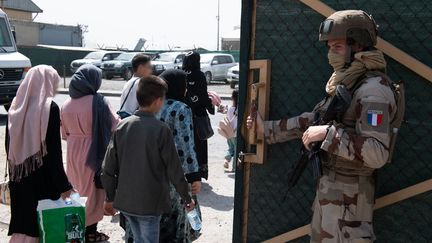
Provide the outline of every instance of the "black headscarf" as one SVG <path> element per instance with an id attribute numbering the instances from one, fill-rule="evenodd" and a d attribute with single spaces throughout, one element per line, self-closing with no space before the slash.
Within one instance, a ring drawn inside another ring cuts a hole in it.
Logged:
<path id="1" fill-rule="evenodd" d="M 92 114 L 92 141 L 86 164 L 96 172 L 100 171 L 103 159 L 111 137 L 112 122 L 109 107 L 103 96 L 97 93 L 101 85 L 102 79 L 101 81 L 102 74 L 101 70 L 92 64 L 87 64 L 80 67 L 73 75 L 69 87 L 69 94 L 72 99 L 76 99 L 88 95 L 93 95 Z"/>
<path id="2" fill-rule="evenodd" d="M 182 69 L 187 72 L 198 71 L 200 71 L 200 54 L 196 52 L 192 51 L 185 55 L 185 57 L 183 61 Z"/>
<path id="3" fill-rule="evenodd" d="M 176 69 L 171 69 L 164 71 L 160 76 L 161 78 L 165 80 L 168 85 L 168 90 L 166 94 L 166 98 L 169 99 L 173 99 L 179 101 L 185 102 L 186 82 L 186 74 L 184 71 Z"/>

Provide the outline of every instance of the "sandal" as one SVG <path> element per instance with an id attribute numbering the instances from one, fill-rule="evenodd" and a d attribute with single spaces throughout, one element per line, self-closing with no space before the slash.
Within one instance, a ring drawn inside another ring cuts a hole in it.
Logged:
<path id="1" fill-rule="evenodd" d="M 95 233 L 93 233 L 86 235 L 86 242 L 90 243 L 95 242 L 103 242 L 108 241 L 110 237 L 103 233 L 97 232 Z"/>

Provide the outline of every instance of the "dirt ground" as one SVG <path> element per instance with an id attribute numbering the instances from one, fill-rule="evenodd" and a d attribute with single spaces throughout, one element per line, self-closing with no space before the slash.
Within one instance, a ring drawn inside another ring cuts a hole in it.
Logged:
<path id="1" fill-rule="evenodd" d="M 202 190 L 198 197 L 202 212 L 203 218 L 203 226 L 201 238 L 194 242 L 203 243 L 224 243 L 232 241 L 233 206 L 234 200 L 234 173 L 226 172 L 223 168 L 223 159 L 227 146 L 225 139 L 216 133 L 216 129 L 218 122 L 223 118 L 221 113 L 211 117 L 213 127 L 215 131 L 215 135 L 209 140 L 209 181 L 203 181 Z M 124 242 L 123 238 L 124 232 L 119 226 L 117 217 L 105 217 L 99 225 L 99 229 L 110 236 L 112 238 L 107 242 Z M 8 242 L 7 232 L 10 216 L 10 211 L 8 206 L 0 205 L 0 242 Z M 4 141 L 6 117 L 6 113 L 2 107 L 0 110 L 0 141 Z M 4 146 L 0 146 L 0 178 L 3 179 L 5 161 L 6 161 Z M 119 98 L 108 98 L 114 108 L 118 109 Z M 67 97 L 59 94 L 55 99 L 60 106 Z M 63 141 L 63 153 L 65 159 L 66 151 L 66 145 Z"/>

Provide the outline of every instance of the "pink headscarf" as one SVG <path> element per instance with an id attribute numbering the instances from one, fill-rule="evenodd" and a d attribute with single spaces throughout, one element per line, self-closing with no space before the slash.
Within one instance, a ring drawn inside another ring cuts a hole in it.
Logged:
<path id="1" fill-rule="evenodd" d="M 40 167 L 43 163 L 42 158 L 47 154 L 46 145 L 46 136 L 50 112 L 51 104 L 60 80 L 58 73 L 53 67 L 45 65 L 39 65 L 30 69 L 20 86 L 8 112 L 8 128 L 10 140 L 8 155 L 8 160 L 10 164 L 11 173 L 10 177 L 12 181 L 18 181 Z"/>

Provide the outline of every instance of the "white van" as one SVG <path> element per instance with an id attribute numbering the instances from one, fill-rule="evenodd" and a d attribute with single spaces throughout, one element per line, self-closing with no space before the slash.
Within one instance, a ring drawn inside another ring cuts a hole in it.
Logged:
<path id="1" fill-rule="evenodd" d="M 15 96 L 19 86 L 31 66 L 31 62 L 28 58 L 17 51 L 15 39 L 11 29 L 10 23 L 6 14 L 0 9 L 0 105 L 4 105 L 7 110 L 10 104 Z"/>

